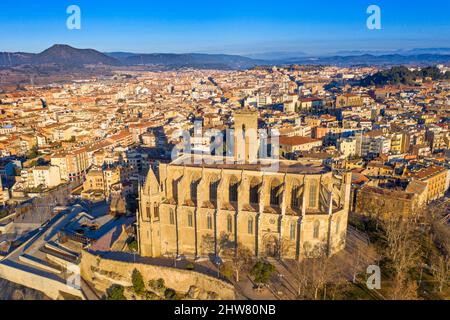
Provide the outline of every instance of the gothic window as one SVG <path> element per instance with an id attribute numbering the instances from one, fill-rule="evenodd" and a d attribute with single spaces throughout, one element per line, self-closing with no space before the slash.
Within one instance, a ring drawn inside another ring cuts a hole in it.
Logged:
<path id="1" fill-rule="evenodd" d="M 238 182 L 236 178 L 234 177 L 230 180 L 229 189 L 229 202 L 237 202 L 238 200 Z"/>
<path id="2" fill-rule="evenodd" d="M 211 230 L 213 229 L 212 216 L 213 215 L 209 214 L 207 216 L 207 229 Z"/>
<path id="3" fill-rule="evenodd" d="M 270 205 L 275 206 L 279 206 L 281 202 L 281 183 L 276 179 L 274 180 L 273 180 L 271 184 L 270 197 Z"/>
<path id="4" fill-rule="evenodd" d="M 254 226 L 253 228 L 254 222 L 253 217 L 249 217 L 248 220 L 248 234 L 253 234 L 253 232 Z"/>
<path id="5" fill-rule="evenodd" d="M 315 208 L 317 205 L 317 194 L 318 188 L 317 181 L 315 180 L 311 180 L 309 183 L 309 192 L 308 207 L 313 208 Z"/>
<path id="6" fill-rule="evenodd" d="M 173 198 L 177 203 L 178 201 L 178 182 L 177 180 L 173 180 L 172 183 L 173 194 Z"/>
<path id="7" fill-rule="evenodd" d="M 190 187 L 190 194 L 191 200 L 195 203 L 197 203 L 197 193 L 198 185 L 200 180 L 195 180 L 191 182 Z"/>
<path id="8" fill-rule="evenodd" d="M 219 180 L 214 180 L 216 181 L 211 181 L 209 186 L 210 196 L 210 201 L 213 202 L 217 201 L 217 194 L 218 190 Z"/>
<path id="9" fill-rule="evenodd" d="M 250 186 L 249 199 L 250 204 L 259 204 L 259 184 L 257 180 L 258 179 L 253 179 L 251 182 Z"/>
<path id="10" fill-rule="evenodd" d="M 314 224 L 313 234 L 313 238 L 315 239 L 319 238 L 319 233 L 320 223 L 319 221 L 315 221 Z"/>
<path id="11" fill-rule="evenodd" d="M 159 207 L 155 202 L 154 204 L 154 215 L 155 219 L 159 219 Z"/>
<path id="12" fill-rule="evenodd" d="M 291 240 L 295 240 L 296 236 L 296 224 L 295 222 L 291 222 L 290 229 L 290 238 Z"/>
<path id="13" fill-rule="evenodd" d="M 298 209 L 299 207 L 299 186 L 295 186 L 292 188 L 291 197 L 291 207 L 294 208 Z"/>
<path id="14" fill-rule="evenodd" d="M 227 220 L 227 230 L 230 234 L 231 232 L 232 234 L 233 228 L 232 216 L 230 215 L 228 215 Z"/>
<path id="15" fill-rule="evenodd" d="M 176 224 L 175 223 L 175 217 L 174 210 L 172 209 L 170 209 L 169 214 L 169 223 L 172 225 Z"/>
<path id="16" fill-rule="evenodd" d="M 151 217 L 151 211 L 150 207 L 146 207 L 146 213 L 147 219 L 150 219 Z"/>
<path id="17" fill-rule="evenodd" d="M 188 215 L 188 227 L 193 227 L 193 216 L 192 212 L 189 212 Z"/>

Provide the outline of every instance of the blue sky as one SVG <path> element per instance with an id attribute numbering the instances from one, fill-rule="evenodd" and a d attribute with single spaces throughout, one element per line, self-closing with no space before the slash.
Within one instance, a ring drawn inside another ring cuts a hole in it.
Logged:
<path id="1" fill-rule="evenodd" d="M 95 0 L 0 0 L 0 51 L 16 51 L 39 52 L 56 43 L 63 43 L 82 48 L 93 48 L 103 51 L 161 52 L 217 52 L 243 54 L 278 51 L 301 51 L 311 53 L 335 52 L 341 50 L 386 50 L 422 47 L 450 47 L 450 1 L 446 0 L 307 0 L 277 0 L 273 1 L 235 0 L 125 0 L 117 1 Z M 371 3 L 381 7 L 382 30 L 369 30 L 366 26 L 366 9 Z M 74 4 L 81 8 L 82 30 L 70 30 L 66 29 L 67 7 Z"/>

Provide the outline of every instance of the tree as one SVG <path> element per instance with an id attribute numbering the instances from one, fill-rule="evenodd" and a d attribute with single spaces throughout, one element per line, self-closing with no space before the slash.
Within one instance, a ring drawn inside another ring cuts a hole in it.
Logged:
<path id="1" fill-rule="evenodd" d="M 161 291 L 161 290 L 165 289 L 165 283 L 164 279 L 160 278 L 156 280 L 150 280 L 149 283 L 150 288 L 154 289 L 155 290 Z"/>
<path id="2" fill-rule="evenodd" d="M 432 271 L 432 273 L 436 280 L 438 285 L 438 289 L 441 294 L 443 290 L 445 285 L 449 283 L 450 279 L 450 262 L 448 257 L 441 255 L 435 255 L 431 265 Z"/>
<path id="3" fill-rule="evenodd" d="M 33 159 L 39 156 L 38 148 L 37 146 L 33 146 L 29 152 L 27 156 L 28 159 Z"/>
<path id="4" fill-rule="evenodd" d="M 253 254 L 248 248 L 241 244 L 238 244 L 236 252 L 231 261 L 236 281 L 239 282 L 240 280 L 240 273 L 244 270 L 250 266 L 253 260 Z"/>
<path id="5" fill-rule="evenodd" d="M 397 215 L 392 215 L 380 221 L 382 238 L 385 244 L 384 254 L 387 261 L 388 269 L 392 271 L 392 285 L 388 291 L 388 297 L 394 300 L 404 300 L 417 299 L 417 283 L 411 276 L 411 272 L 419 268 L 421 264 L 420 245 L 419 241 L 420 237 L 415 220 L 411 216 L 405 217 Z"/>
<path id="6" fill-rule="evenodd" d="M 138 248 L 137 240 L 135 239 L 131 240 L 133 241 L 128 242 L 127 246 L 130 251 L 137 252 Z"/>
<path id="7" fill-rule="evenodd" d="M 268 283 L 271 277 L 275 271 L 275 267 L 271 264 L 267 262 L 259 261 L 253 266 L 250 273 L 254 278 L 255 282 L 259 285 Z"/>
<path id="8" fill-rule="evenodd" d="M 175 290 L 170 288 L 167 288 L 164 293 L 164 295 L 165 299 L 170 300 L 177 300 L 178 298 L 177 294 Z"/>
<path id="9" fill-rule="evenodd" d="M 143 294 L 145 291 L 145 286 L 143 278 L 140 272 L 136 269 L 134 269 L 132 275 L 132 281 L 134 292 L 137 294 Z"/>
<path id="10" fill-rule="evenodd" d="M 213 236 L 209 234 L 207 234 L 202 236 L 201 248 L 204 254 L 214 253 L 215 251 L 215 240 Z"/>
<path id="11" fill-rule="evenodd" d="M 234 241 L 230 239 L 230 235 L 226 233 L 222 233 L 217 242 L 217 256 L 221 257 L 223 255 L 230 256 L 234 254 L 233 250 L 235 250 L 235 243 Z"/>
<path id="12" fill-rule="evenodd" d="M 124 287 L 120 285 L 113 285 L 112 287 L 108 289 L 107 294 L 107 299 L 110 300 L 127 300 L 125 296 L 124 295 Z"/>
<path id="13" fill-rule="evenodd" d="M 294 286 L 298 289 L 297 290 L 296 294 L 299 299 L 305 298 L 308 296 L 307 292 L 310 281 L 309 280 L 310 270 L 307 265 L 307 263 L 304 259 L 300 261 L 296 260 L 295 262 L 295 266 L 293 274 L 296 281 L 296 285 Z"/>
<path id="14" fill-rule="evenodd" d="M 323 292 L 323 297 L 326 298 L 326 287 L 328 282 L 330 282 L 333 275 L 336 270 L 334 265 L 330 263 L 330 258 L 327 254 L 327 245 L 320 245 L 315 247 L 311 254 L 310 260 L 311 264 L 311 273 L 310 282 L 312 294 L 312 298 L 315 300 L 319 299 L 320 292 Z"/>

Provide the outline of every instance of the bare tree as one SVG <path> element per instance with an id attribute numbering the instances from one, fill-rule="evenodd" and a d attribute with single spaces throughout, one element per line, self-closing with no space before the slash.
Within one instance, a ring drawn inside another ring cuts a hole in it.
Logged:
<path id="1" fill-rule="evenodd" d="M 308 262 L 305 260 L 296 260 L 293 274 L 296 282 L 295 286 L 297 290 L 296 295 L 297 293 L 297 298 L 301 299 L 302 298 L 306 298 L 310 295 L 308 293 L 310 282 L 310 274 L 311 268 L 309 268 Z"/>
<path id="2" fill-rule="evenodd" d="M 243 271 L 248 269 L 252 265 L 253 259 L 253 255 L 251 251 L 246 247 L 242 244 L 238 243 L 236 251 L 231 261 L 236 281 L 239 282 L 240 280 L 240 273 Z"/>
<path id="3" fill-rule="evenodd" d="M 309 258 L 303 262 L 307 265 L 304 267 L 300 267 L 301 276 L 299 279 L 302 284 L 301 286 L 305 296 L 308 299 L 315 299 L 313 300 L 325 299 L 327 295 L 327 285 L 338 280 L 338 275 L 339 273 L 337 267 L 327 254 L 327 247 L 324 245 L 318 245 L 310 253 Z M 304 273 L 306 270 L 307 274 Z"/>
<path id="4" fill-rule="evenodd" d="M 432 261 L 432 263 L 431 267 L 432 273 L 436 280 L 438 284 L 438 289 L 441 294 L 443 290 L 445 285 L 450 282 L 450 262 L 448 257 L 443 255 L 434 255 Z"/>
<path id="5" fill-rule="evenodd" d="M 215 240 L 213 236 L 209 234 L 205 234 L 207 235 L 203 235 L 201 243 L 201 248 L 204 254 L 214 253 L 215 251 Z"/>
<path id="6" fill-rule="evenodd" d="M 417 230 L 417 225 L 415 221 L 412 217 L 406 217 L 393 215 L 380 221 L 380 224 L 384 232 L 384 238 L 386 246 L 385 251 L 385 255 L 390 262 L 393 272 L 392 286 L 389 291 L 388 296 L 392 299 L 396 300 L 417 299 L 417 284 L 415 280 L 411 278 L 409 274 L 412 269 L 420 267 L 421 263 L 419 236 Z"/>

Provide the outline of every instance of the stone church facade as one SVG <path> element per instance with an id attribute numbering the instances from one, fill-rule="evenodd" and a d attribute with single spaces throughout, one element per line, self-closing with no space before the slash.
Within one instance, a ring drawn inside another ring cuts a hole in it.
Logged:
<path id="1" fill-rule="evenodd" d="M 181 256 L 196 258 L 222 253 L 226 249 L 234 249 L 238 246 L 245 246 L 256 256 L 261 257 L 270 256 L 285 259 L 299 259 L 313 255 L 325 253 L 331 255 L 341 250 L 345 247 L 351 178 L 350 174 L 339 175 L 315 160 L 292 161 L 267 159 L 254 162 L 251 158 L 257 156 L 257 144 L 243 140 L 243 146 L 239 152 L 235 152 L 235 162 L 223 164 L 211 163 L 218 157 L 208 156 L 183 155 L 169 164 L 160 164 L 157 171 L 150 170 L 146 179 L 139 192 L 138 233 L 139 250 L 141 255 L 153 257 L 164 256 L 170 257 Z M 242 123 L 242 130 L 235 128 L 235 137 L 245 137 L 246 126 L 257 126 L 257 121 L 246 121 L 250 117 L 257 116 L 248 111 L 235 115 L 235 126 Z M 278 167 L 277 171 L 264 170 L 272 165 L 275 160 Z"/>

